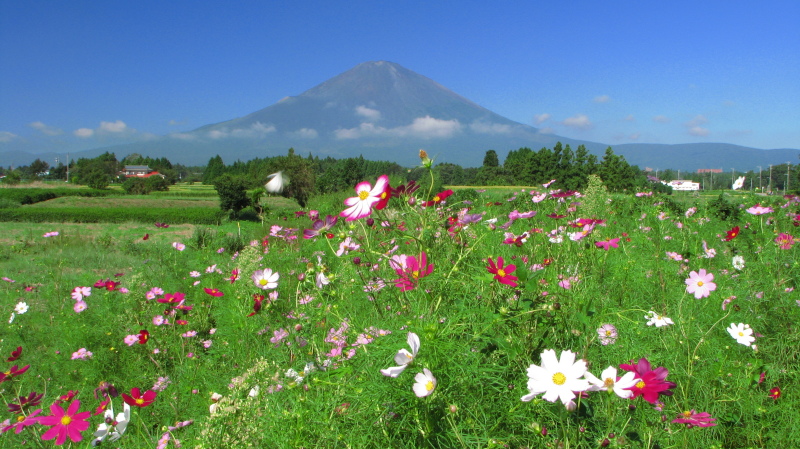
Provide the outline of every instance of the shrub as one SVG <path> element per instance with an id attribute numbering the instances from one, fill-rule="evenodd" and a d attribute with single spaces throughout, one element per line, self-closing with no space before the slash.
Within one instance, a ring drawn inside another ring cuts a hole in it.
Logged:
<path id="1" fill-rule="evenodd" d="M 122 188 L 127 194 L 134 195 L 145 195 L 151 192 L 151 188 L 147 184 L 145 179 L 141 178 L 129 178 L 123 183 Z"/>
<path id="2" fill-rule="evenodd" d="M 234 217 L 244 208 L 250 205 L 250 199 L 247 194 L 247 183 L 244 177 L 225 174 L 216 178 L 214 182 L 214 187 L 220 198 L 220 208 L 224 211 L 231 211 Z"/>

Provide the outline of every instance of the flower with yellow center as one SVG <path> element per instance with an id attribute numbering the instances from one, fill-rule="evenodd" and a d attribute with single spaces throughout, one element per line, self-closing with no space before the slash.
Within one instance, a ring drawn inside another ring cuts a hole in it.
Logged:
<path id="1" fill-rule="evenodd" d="M 600 379 L 596 377 L 588 371 L 585 373 L 585 377 L 591 385 L 588 391 L 605 391 L 616 394 L 620 397 L 626 399 L 632 396 L 633 392 L 626 389 L 635 385 L 640 388 L 644 388 L 644 382 L 637 378 L 635 372 L 628 372 L 619 379 L 617 375 L 617 368 L 610 366 L 601 373 Z"/>
<path id="2" fill-rule="evenodd" d="M 576 354 L 568 350 L 562 351 L 560 359 L 558 359 L 554 350 L 548 349 L 541 354 L 541 366 L 531 364 L 527 371 L 529 379 L 527 385 L 530 393 L 521 398 L 526 402 L 531 400 L 538 395 L 544 393 L 542 398 L 550 402 L 560 401 L 567 407 L 573 402 L 576 393 L 585 391 L 590 388 L 590 382 L 582 377 L 587 373 L 587 366 L 584 360 L 576 360 Z"/>
<path id="3" fill-rule="evenodd" d="M 418 373 L 415 377 L 415 383 L 412 388 L 416 396 L 421 397 L 425 397 L 430 395 L 434 390 L 437 384 L 437 380 L 427 368 L 424 368 L 422 373 Z"/>
<path id="4" fill-rule="evenodd" d="M 741 323 L 737 324 L 731 323 L 731 325 L 726 329 L 728 332 L 737 342 L 746 346 L 751 346 L 755 339 L 753 335 L 753 331 L 748 324 Z"/>

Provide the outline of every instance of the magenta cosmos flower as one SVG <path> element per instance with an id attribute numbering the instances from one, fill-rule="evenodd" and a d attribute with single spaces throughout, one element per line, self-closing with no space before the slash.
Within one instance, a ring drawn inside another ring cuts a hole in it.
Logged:
<path id="1" fill-rule="evenodd" d="M 645 358 L 641 358 L 636 365 L 630 364 L 621 364 L 620 368 L 626 371 L 635 372 L 639 381 L 628 389 L 633 392 L 631 399 L 641 396 L 648 402 L 655 403 L 658 399 L 660 395 L 673 395 L 671 389 L 675 388 L 676 384 L 665 380 L 668 374 L 668 370 L 663 367 L 659 367 L 653 370 L 649 361 Z"/>
<path id="2" fill-rule="evenodd" d="M 516 269 L 516 266 L 512 264 L 504 265 L 503 259 L 500 255 L 497 259 L 497 264 L 490 258 L 488 258 L 489 266 L 486 267 L 489 272 L 495 275 L 494 278 L 501 283 L 508 285 L 515 288 L 518 284 L 516 283 L 517 277 L 510 274 Z"/>
<path id="3" fill-rule="evenodd" d="M 780 233 L 774 240 L 776 244 L 778 244 L 780 249 L 790 249 L 794 243 L 795 238 L 791 235 L 784 233 Z"/>
<path id="4" fill-rule="evenodd" d="M 92 412 L 88 411 L 78 413 L 80 406 L 80 400 L 74 400 L 65 412 L 61 405 L 53 404 L 50 408 L 52 415 L 39 418 L 39 424 L 46 426 L 53 426 L 41 435 L 42 440 L 50 440 L 55 438 L 55 444 L 60 445 L 64 444 L 68 436 L 73 442 L 80 442 L 83 438 L 81 433 L 89 428 L 90 424 L 87 420 L 90 416 Z"/>
<path id="5" fill-rule="evenodd" d="M 400 277 L 400 278 L 393 281 L 398 288 L 402 291 L 407 291 L 415 288 L 419 279 L 427 276 L 433 271 L 434 265 L 430 264 L 426 266 L 427 262 L 426 252 L 422 252 L 418 260 L 415 256 L 405 256 L 402 263 L 398 263 L 394 258 L 390 260 L 390 264 Z"/>
<path id="6" fill-rule="evenodd" d="M 716 290 L 716 285 L 713 281 L 714 277 L 713 273 L 707 273 L 705 269 L 700 269 L 699 272 L 692 271 L 689 278 L 685 280 L 687 293 L 693 293 L 696 299 L 700 299 L 709 296 L 711 291 Z"/>
<path id="7" fill-rule="evenodd" d="M 618 244 L 620 240 L 620 238 L 614 238 L 604 241 L 596 241 L 595 244 L 596 247 L 601 248 L 607 251 L 612 247 L 615 248 L 619 248 Z"/>
<path id="8" fill-rule="evenodd" d="M 369 182 L 364 181 L 356 185 L 355 189 L 357 196 L 346 199 L 344 203 L 348 208 L 341 212 L 340 216 L 346 219 L 346 221 L 351 221 L 366 217 L 370 215 L 373 207 L 380 209 L 386 205 L 390 196 L 390 189 L 388 175 L 381 175 L 377 180 L 373 188 Z"/>
<path id="9" fill-rule="evenodd" d="M 672 420 L 672 423 L 680 423 L 687 424 L 687 427 L 706 427 L 715 426 L 716 418 L 711 417 L 711 415 L 705 412 L 698 413 L 694 410 L 689 411 L 685 411 L 679 415 L 676 419 Z"/>

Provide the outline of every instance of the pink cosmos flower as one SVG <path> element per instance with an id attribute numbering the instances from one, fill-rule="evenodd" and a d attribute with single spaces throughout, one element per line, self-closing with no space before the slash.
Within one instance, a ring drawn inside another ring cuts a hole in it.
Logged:
<path id="1" fill-rule="evenodd" d="M 770 207 L 766 207 L 759 205 L 761 204 L 756 204 L 756 205 L 745 210 L 749 213 L 755 215 L 761 215 L 773 212 L 774 210 Z"/>
<path id="2" fill-rule="evenodd" d="M 172 244 L 173 248 L 174 248 L 179 251 L 183 251 L 185 249 L 185 245 L 179 242 L 173 242 Z"/>
<path id="3" fill-rule="evenodd" d="M 620 368 L 626 371 L 636 372 L 636 377 L 640 379 L 637 383 L 628 389 L 633 392 L 632 400 L 641 395 L 646 402 L 655 403 L 658 399 L 660 395 L 673 395 L 671 389 L 675 388 L 677 384 L 665 380 L 668 374 L 668 370 L 662 366 L 655 369 L 651 369 L 651 364 L 647 359 L 641 358 L 637 364 L 621 364 Z"/>
<path id="4" fill-rule="evenodd" d="M 614 238 L 604 241 L 599 241 L 595 242 L 595 244 L 597 248 L 601 248 L 607 251 L 608 251 L 610 247 L 616 248 L 620 247 L 618 245 L 620 238 Z"/>
<path id="5" fill-rule="evenodd" d="M 716 426 L 715 422 L 716 418 L 712 418 L 711 415 L 705 412 L 699 413 L 695 412 L 695 409 L 690 411 L 685 411 L 682 413 L 675 419 L 670 422 L 675 423 L 680 423 L 687 424 L 687 427 L 705 427 Z"/>
<path id="6" fill-rule="evenodd" d="M 25 416 L 19 416 L 24 419 L 17 421 L 13 424 L 8 425 L 0 430 L 0 433 L 5 433 L 15 427 L 15 433 L 17 434 L 21 433 L 24 428 L 31 425 L 39 423 L 39 420 L 42 418 L 37 416 L 43 409 L 38 409 Z"/>
<path id="7" fill-rule="evenodd" d="M 39 418 L 39 423 L 44 426 L 53 426 L 41 435 L 41 440 L 50 440 L 55 438 L 55 445 L 63 445 L 68 437 L 74 442 L 80 442 L 83 438 L 81 433 L 89 428 L 90 424 L 87 420 L 91 415 L 90 411 L 77 413 L 80 407 L 80 400 L 74 400 L 65 412 L 63 408 L 57 404 L 53 404 L 50 408 L 52 415 Z"/>
<path id="8" fill-rule="evenodd" d="M 133 346 L 135 344 L 139 341 L 139 335 L 137 334 L 129 334 L 131 335 L 127 335 L 124 339 L 125 344 L 129 346 Z"/>
<path id="9" fill-rule="evenodd" d="M 793 236 L 785 233 L 780 233 L 774 240 L 776 244 L 778 244 L 780 249 L 790 249 L 794 243 L 794 239 L 795 240 Z"/>
<path id="10" fill-rule="evenodd" d="M 76 313 L 80 313 L 86 310 L 87 308 L 87 304 L 85 301 L 81 300 L 76 302 L 73 308 Z"/>
<path id="11" fill-rule="evenodd" d="M 338 215 L 349 221 L 351 221 L 366 217 L 371 214 L 372 208 L 380 203 L 390 195 L 389 190 L 389 179 L 387 175 L 381 175 L 377 180 L 373 188 L 369 182 L 364 181 L 356 185 L 355 189 L 357 196 L 346 199 L 343 203 L 349 207 Z"/>
<path id="12" fill-rule="evenodd" d="M 389 262 L 400 278 L 393 281 L 397 287 L 402 291 L 407 291 L 415 288 L 419 279 L 427 276 L 433 271 L 434 265 L 430 264 L 426 266 L 427 262 L 426 252 L 422 252 L 419 259 L 413 256 L 406 256 L 403 265 L 395 262 L 394 258 Z"/>
<path id="13" fill-rule="evenodd" d="M 597 331 L 602 345 L 607 345 L 614 344 L 618 336 L 618 332 L 616 328 L 611 324 L 605 324 L 598 328 Z"/>
<path id="14" fill-rule="evenodd" d="M 488 258 L 489 266 L 486 267 L 489 272 L 495 275 L 494 279 L 498 280 L 500 283 L 514 287 L 518 285 L 515 281 L 519 278 L 510 274 L 516 269 L 516 266 L 512 264 L 504 265 L 503 259 L 500 255 L 497 259 L 497 264 L 495 264 L 492 258 Z"/>
<path id="15" fill-rule="evenodd" d="M 76 301 L 79 301 L 83 299 L 83 298 L 91 295 L 91 287 L 75 287 L 71 293 L 71 297 Z"/>
<path id="16" fill-rule="evenodd" d="M 712 273 L 707 273 L 705 269 L 700 269 L 699 272 L 692 271 L 689 278 L 685 280 L 686 288 L 686 292 L 694 294 L 695 298 L 699 299 L 710 296 L 710 292 L 716 290 L 716 285 L 713 281 L 714 277 Z"/>

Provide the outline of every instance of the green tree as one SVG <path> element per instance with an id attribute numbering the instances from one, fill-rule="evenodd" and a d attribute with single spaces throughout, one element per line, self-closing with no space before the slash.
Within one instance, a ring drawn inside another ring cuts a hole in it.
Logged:
<path id="1" fill-rule="evenodd" d="M 500 165 L 498 156 L 495 150 L 488 150 L 485 155 L 483 162 L 483 167 L 497 167 Z"/>
<path id="2" fill-rule="evenodd" d="M 82 184 L 83 183 L 94 189 L 103 189 L 107 188 L 110 183 L 110 176 L 104 172 L 101 168 L 94 166 L 96 167 L 91 168 L 86 174 L 82 174 L 80 179 Z"/>
<path id="3" fill-rule="evenodd" d="M 145 178 L 132 177 L 127 179 L 122 185 L 122 189 L 128 194 L 133 195 L 146 195 L 151 191 L 147 185 Z"/>
<path id="4" fill-rule="evenodd" d="M 214 183 L 214 187 L 218 194 L 220 199 L 220 208 L 224 211 L 230 211 L 232 217 L 236 217 L 241 210 L 250 205 L 250 199 L 247 193 L 247 181 L 244 177 L 230 174 L 222 174 L 215 179 Z"/>
<path id="5" fill-rule="evenodd" d="M 222 159 L 218 154 L 210 159 L 203 174 L 203 184 L 215 184 L 215 180 L 225 172 L 225 165 Z"/>

